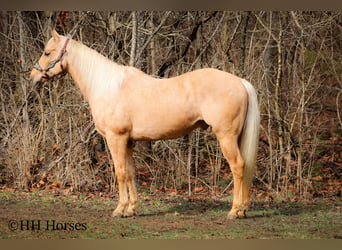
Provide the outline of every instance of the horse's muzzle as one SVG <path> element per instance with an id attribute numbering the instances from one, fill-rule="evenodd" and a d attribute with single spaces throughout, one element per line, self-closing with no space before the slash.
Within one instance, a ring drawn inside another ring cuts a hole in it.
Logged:
<path id="1" fill-rule="evenodd" d="M 40 84 L 45 81 L 44 78 L 44 74 L 41 74 L 43 73 L 35 69 L 33 69 L 30 74 L 30 77 L 33 84 L 35 87 L 38 84 Z"/>

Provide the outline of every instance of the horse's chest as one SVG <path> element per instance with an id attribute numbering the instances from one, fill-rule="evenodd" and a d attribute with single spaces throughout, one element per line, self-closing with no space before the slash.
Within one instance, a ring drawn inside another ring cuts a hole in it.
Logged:
<path id="1" fill-rule="evenodd" d="M 93 120 L 94 120 L 95 126 L 99 133 L 104 136 L 109 132 L 118 134 L 122 134 L 129 133 L 131 127 L 130 120 L 127 114 L 121 109 L 111 105 L 107 104 L 108 105 L 100 105 L 96 107 L 91 108 Z"/>

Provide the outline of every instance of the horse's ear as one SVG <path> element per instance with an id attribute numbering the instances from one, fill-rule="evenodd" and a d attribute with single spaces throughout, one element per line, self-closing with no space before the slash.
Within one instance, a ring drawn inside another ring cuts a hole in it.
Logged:
<path id="1" fill-rule="evenodd" d="M 54 40 L 58 41 L 60 36 L 59 35 L 55 29 L 52 29 L 51 32 L 51 34 Z"/>

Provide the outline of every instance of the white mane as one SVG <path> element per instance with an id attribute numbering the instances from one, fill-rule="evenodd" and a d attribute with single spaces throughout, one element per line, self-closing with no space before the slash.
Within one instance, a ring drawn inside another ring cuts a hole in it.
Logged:
<path id="1" fill-rule="evenodd" d="M 99 93 L 107 92 L 115 94 L 117 89 L 120 87 L 124 79 L 124 66 L 118 64 L 108 59 L 94 50 L 89 48 L 82 44 L 73 40 L 72 40 L 68 49 L 68 63 L 70 67 L 69 72 L 87 99 L 88 99 L 90 94 Z"/>

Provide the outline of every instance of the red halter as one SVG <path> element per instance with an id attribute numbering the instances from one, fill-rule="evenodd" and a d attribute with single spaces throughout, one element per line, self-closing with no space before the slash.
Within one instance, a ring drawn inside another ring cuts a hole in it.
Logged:
<path id="1" fill-rule="evenodd" d="M 60 52 L 59 56 L 54 60 L 49 63 L 45 69 L 44 69 L 40 66 L 38 62 L 32 67 L 42 72 L 47 72 L 52 68 L 59 62 L 60 62 L 66 51 L 67 44 L 68 44 L 71 38 L 71 36 L 68 36 L 66 41 L 61 51 Z"/>

